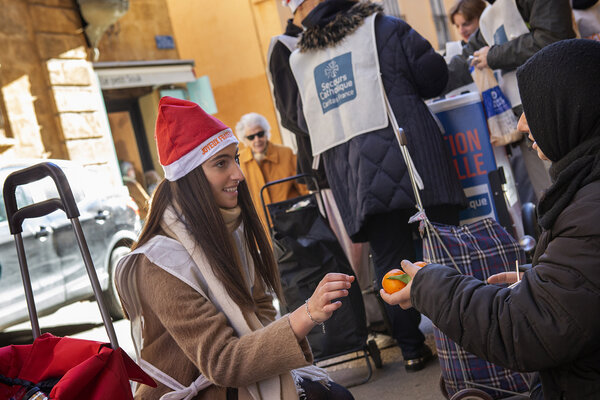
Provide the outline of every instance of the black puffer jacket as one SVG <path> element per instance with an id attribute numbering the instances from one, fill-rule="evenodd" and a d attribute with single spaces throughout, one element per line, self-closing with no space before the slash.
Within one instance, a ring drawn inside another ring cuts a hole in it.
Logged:
<path id="1" fill-rule="evenodd" d="M 411 299 L 414 307 L 426 315 L 444 332 L 468 351 L 503 366 L 520 371 L 539 371 L 545 400 L 559 399 L 564 400 L 599 399 L 600 392 L 600 111 L 595 100 L 600 94 L 600 76 L 597 69 L 600 64 L 600 43 L 589 40 L 569 40 L 550 45 L 533 56 L 517 73 L 525 114 L 532 133 L 539 147 L 553 162 L 551 169 L 553 184 L 540 201 L 541 223 L 545 230 L 540 238 L 532 269 L 525 274 L 521 283 L 512 290 L 486 284 L 471 277 L 459 275 L 453 268 L 432 264 L 420 270 L 412 282 Z"/>
<path id="2" fill-rule="evenodd" d="M 380 14 L 375 21 L 375 35 L 383 84 L 399 124 L 407 135 L 409 151 L 424 182 L 425 190 L 421 195 L 426 207 L 436 205 L 464 205 L 464 195 L 435 120 L 422 99 L 438 95 L 445 86 L 447 78 L 447 69 L 443 58 L 436 54 L 428 42 L 402 20 Z M 408 174 L 397 142 L 390 126 L 383 129 L 360 135 L 323 153 L 322 157 L 327 177 L 349 236 L 355 241 L 368 240 L 362 231 L 371 215 L 402 209 L 414 209 L 415 202 Z M 317 51 L 321 48 L 333 46 L 360 26 L 366 17 L 382 10 L 380 6 L 372 3 L 337 0 L 328 0 L 315 8 L 302 23 L 306 28 L 299 45 L 302 52 Z"/>
<path id="3" fill-rule="evenodd" d="M 503 289 L 457 273 L 453 268 L 430 264 L 416 275 L 412 287 L 411 295 L 413 306 L 431 319 L 436 326 L 471 353 L 497 364 L 518 371 L 540 371 L 545 400 L 560 399 L 598 399 L 600 390 L 600 180 L 580 190 L 570 206 L 564 210 L 550 233 L 544 233 L 540 239 L 546 241 L 553 236 L 538 264 L 524 276 L 521 283 L 514 289 Z"/>

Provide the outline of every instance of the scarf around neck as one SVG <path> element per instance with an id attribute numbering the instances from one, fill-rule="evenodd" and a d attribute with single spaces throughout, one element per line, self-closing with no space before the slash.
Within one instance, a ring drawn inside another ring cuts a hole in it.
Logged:
<path id="1" fill-rule="evenodd" d="M 600 93 L 600 75 L 597 70 L 600 63 L 600 42 L 583 39 L 573 39 L 556 42 L 543 48 L 531 57 L 517 71 L 517 78 L 524 111 L 531 133 L 539 148 L 553 163 L 550 172 L 553 184 L 541 198 L 538 208 L 540 226 L 547 230 L 551 229 L 559 215 L 572 200 L 578 190 L 584 186 L 600 178 L 600 114 L 598 106 L 598 97 Z"/>
<path id="2" fill-rule="evenodd" d="M 553 184 L 544 194 L 540 200 L 538 207 L 540 225 L 547 230 L 551 229 L 554 223 L 560 214 L 571 201 L 579 189 L 592 182 L 600 179 L 600 137 L 595 137 L 582 143 L 557 162 L 553 163 L 550 169 L 550 173 Z"/>
<path id="3" fill-rule="evenodd" d="M 228 232 L 231 233 L 235 231 L 239 227 L 241 223 L 241 208 L 238 206 L 230 209 L 220 208 L 220 211 L 223 218 L 227 227 Z"/>

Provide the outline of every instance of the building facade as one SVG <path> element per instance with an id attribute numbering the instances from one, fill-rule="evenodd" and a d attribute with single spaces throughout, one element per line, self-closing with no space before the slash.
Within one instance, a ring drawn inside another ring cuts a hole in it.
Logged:
<path id="1" fill-rule="evenodd" d="M 115 182 L 120 182 L 119 160 L 128 161 L 134 165 L 139 182 L 145 185 L 143 173 L 153 169 L 160 173 L 153 135 L 158 101 L 163 94 L 186 98 L 197 102 L 232 128 L 244 113 L 255 112 L 265 115 L 272 127 L 272 141 L 294 147 L 293 138 L 280 134 L 266 72 L 266 58 L 271 37 L 282 33 L 290 13 L 278 0 L 0 0 L 3 11 L 0 15 L 0 128 L 0 161 L 19 157 L 72 159 L 94 168 L 106 170 Z M 385 7 L 405 19 L 437 48 L 439 33 L 434 22 L 432 4 L 442 1 L 382 0 Z M 453 0 L 442 0 L 447 8 L 452 4 Z"/>

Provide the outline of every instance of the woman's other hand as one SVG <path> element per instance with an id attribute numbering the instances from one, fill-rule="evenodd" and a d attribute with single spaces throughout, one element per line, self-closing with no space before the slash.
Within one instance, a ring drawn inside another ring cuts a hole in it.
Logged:
<path id="1" fill-rule="evenodd" d="M 309 311 L 314 320 L 320 323 L 329 319 L 332 315 L 334 311 L 341 307 L 341 301 L 333 301 L 339 298 L 344 297 L 348 295 L 348 290 L 356 277 L 339 273 L 328 273 L 320 282 L 313 294 L 307 301 Z"/>
<path id="2" fill-rule="evenodd" d="M 296 336 L 299 340 L 305 337 L 316 324 L 323 323 L 331 317 L 334 311 L 340 308 L 342 304 L 339 298 L 347 296 L 352 283 L 355 279 L 354 276 L 338 273 L 328 273 L 319 283 L 312 295 L 305 304 L 301 306 L 289 315 L 290 324 Z"/>
<path id="3" fill-rule="evenodd" d="M 398 305 L 404 309 L 408 309 L 412 307 L 410 296 L 412 284 L 414 277 L 419 271 L 421 268 L 415 265 L 407 260 L 403 260 L 401 264 L 403 271 L 411 277 L 411 281 L 407 285 L 406 287 L 399 291 L 391 294 L 386 293 L 383 289 L 380 289 L 380 295 L 383 300 L 387 303 L 391 305 Z"/>

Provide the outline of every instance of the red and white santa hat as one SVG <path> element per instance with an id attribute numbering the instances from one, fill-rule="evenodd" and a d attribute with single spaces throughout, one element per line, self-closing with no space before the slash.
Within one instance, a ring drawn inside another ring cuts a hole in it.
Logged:
<path id="1" fill-rule="evenodd" d="M 288 6 L 291 10 L 292 14 L 295 13 L 296 9 L 306 0 L 282 0 L 282 2 L 284 6 Z"/>
<path id="2" fill-rule="evenodd" d="M 205 112 L 199 105 L 193 102 L 166 96 L 160 99 L 155 134 L 160 164 L 164 170 L 166 180 L 175 181 L 184 176 L 206 161 L 219 151 L 231 144 L 239 142 L 230 128 L 214 117 Z"/>

